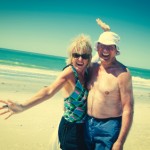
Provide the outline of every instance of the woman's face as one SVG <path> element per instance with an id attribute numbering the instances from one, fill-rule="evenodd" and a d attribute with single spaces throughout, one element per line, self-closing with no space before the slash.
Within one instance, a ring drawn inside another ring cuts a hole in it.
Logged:
<path id="1" fill-rule="evenodd" d="M 76 53 L 72 53 L 72 64 L 76 69 L 78 72 L 81 72 L 85 70 L 88 64 L 90 58 L 90 54 L 86 53 L 82 53 L 74 52 Z"/>

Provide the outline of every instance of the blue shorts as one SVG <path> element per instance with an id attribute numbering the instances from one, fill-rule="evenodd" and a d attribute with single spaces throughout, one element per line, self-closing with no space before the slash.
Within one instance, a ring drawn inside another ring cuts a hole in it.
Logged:
<path id="1" fill-rule="evenodd" d="M 85 140 L 87 148 L 87 150 L 111 150 L 113 144 L 117 139 L 120 131 L 122 119 L 122 117 L 111 118 L 103 119 L 98 119 L 88 116 L 86 120 L 85 127 Z"/>

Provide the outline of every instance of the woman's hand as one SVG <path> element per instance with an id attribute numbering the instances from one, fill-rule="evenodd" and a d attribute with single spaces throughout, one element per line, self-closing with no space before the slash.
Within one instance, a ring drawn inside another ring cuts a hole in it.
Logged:
<path id="1" fill-rule="evenodd" d="M 18 103 L 10 101 L 11 100 L 6 101 L 2 100 L 0 100 L 0 103 L 3 103 L 3 106 L 0 106 L 0 110 L 1 110 L 5 110 L 3 112 L 1 111 L 0 114 L 1 115 L 7 114 L 7 117 L 4 118 L 7 119 L 14 114 L 22 112 L 24 110 L 22 105 Z"/>
<path id="2" fill-rule="evenodd" d="M 110 26 L 103 22 L 101 19 L 97 18 L 96 21 L 99 26 L 105 31 L 110 31 Z"/>

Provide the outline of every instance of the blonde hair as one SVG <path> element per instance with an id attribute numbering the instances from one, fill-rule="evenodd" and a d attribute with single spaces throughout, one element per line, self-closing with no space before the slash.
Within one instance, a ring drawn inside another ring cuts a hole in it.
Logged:
<path id="1" fill-rule="evenodd" d="M 90 65 L 92 56 L 92 49 L 90 37 L 86 35 L 82 34 L 79 35 L 73 40 L 68 49 L 68 55 L 69 55 L 67 60 L 66 61 L 67 65 L 72 63 L 72 53 L 80 53 L 78 54 L 86 53 L 90 55 L 89 61 L 88 62 L 88 66 Z"/>

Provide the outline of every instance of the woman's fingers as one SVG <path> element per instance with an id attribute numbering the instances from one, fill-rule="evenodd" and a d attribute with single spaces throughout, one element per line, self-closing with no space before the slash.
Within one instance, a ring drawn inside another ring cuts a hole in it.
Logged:
<path id="1" fill-rule="evenodd" d="M 5 101 L 0 99 L 0 102 L 6 104 L 6 105 L 9 104 Z"/>
<path id="2" fill-rule="evenodd" d="M 6 114 L 6 113 L 10 112 L 9 109 L 1 113 L 0 114 L 1 115 Z"/>
<path id="3" fill-rule="evenodd" d="M 11 112 L 5 119 L 6 120 L 7 119 L 15 113 Z"/>

